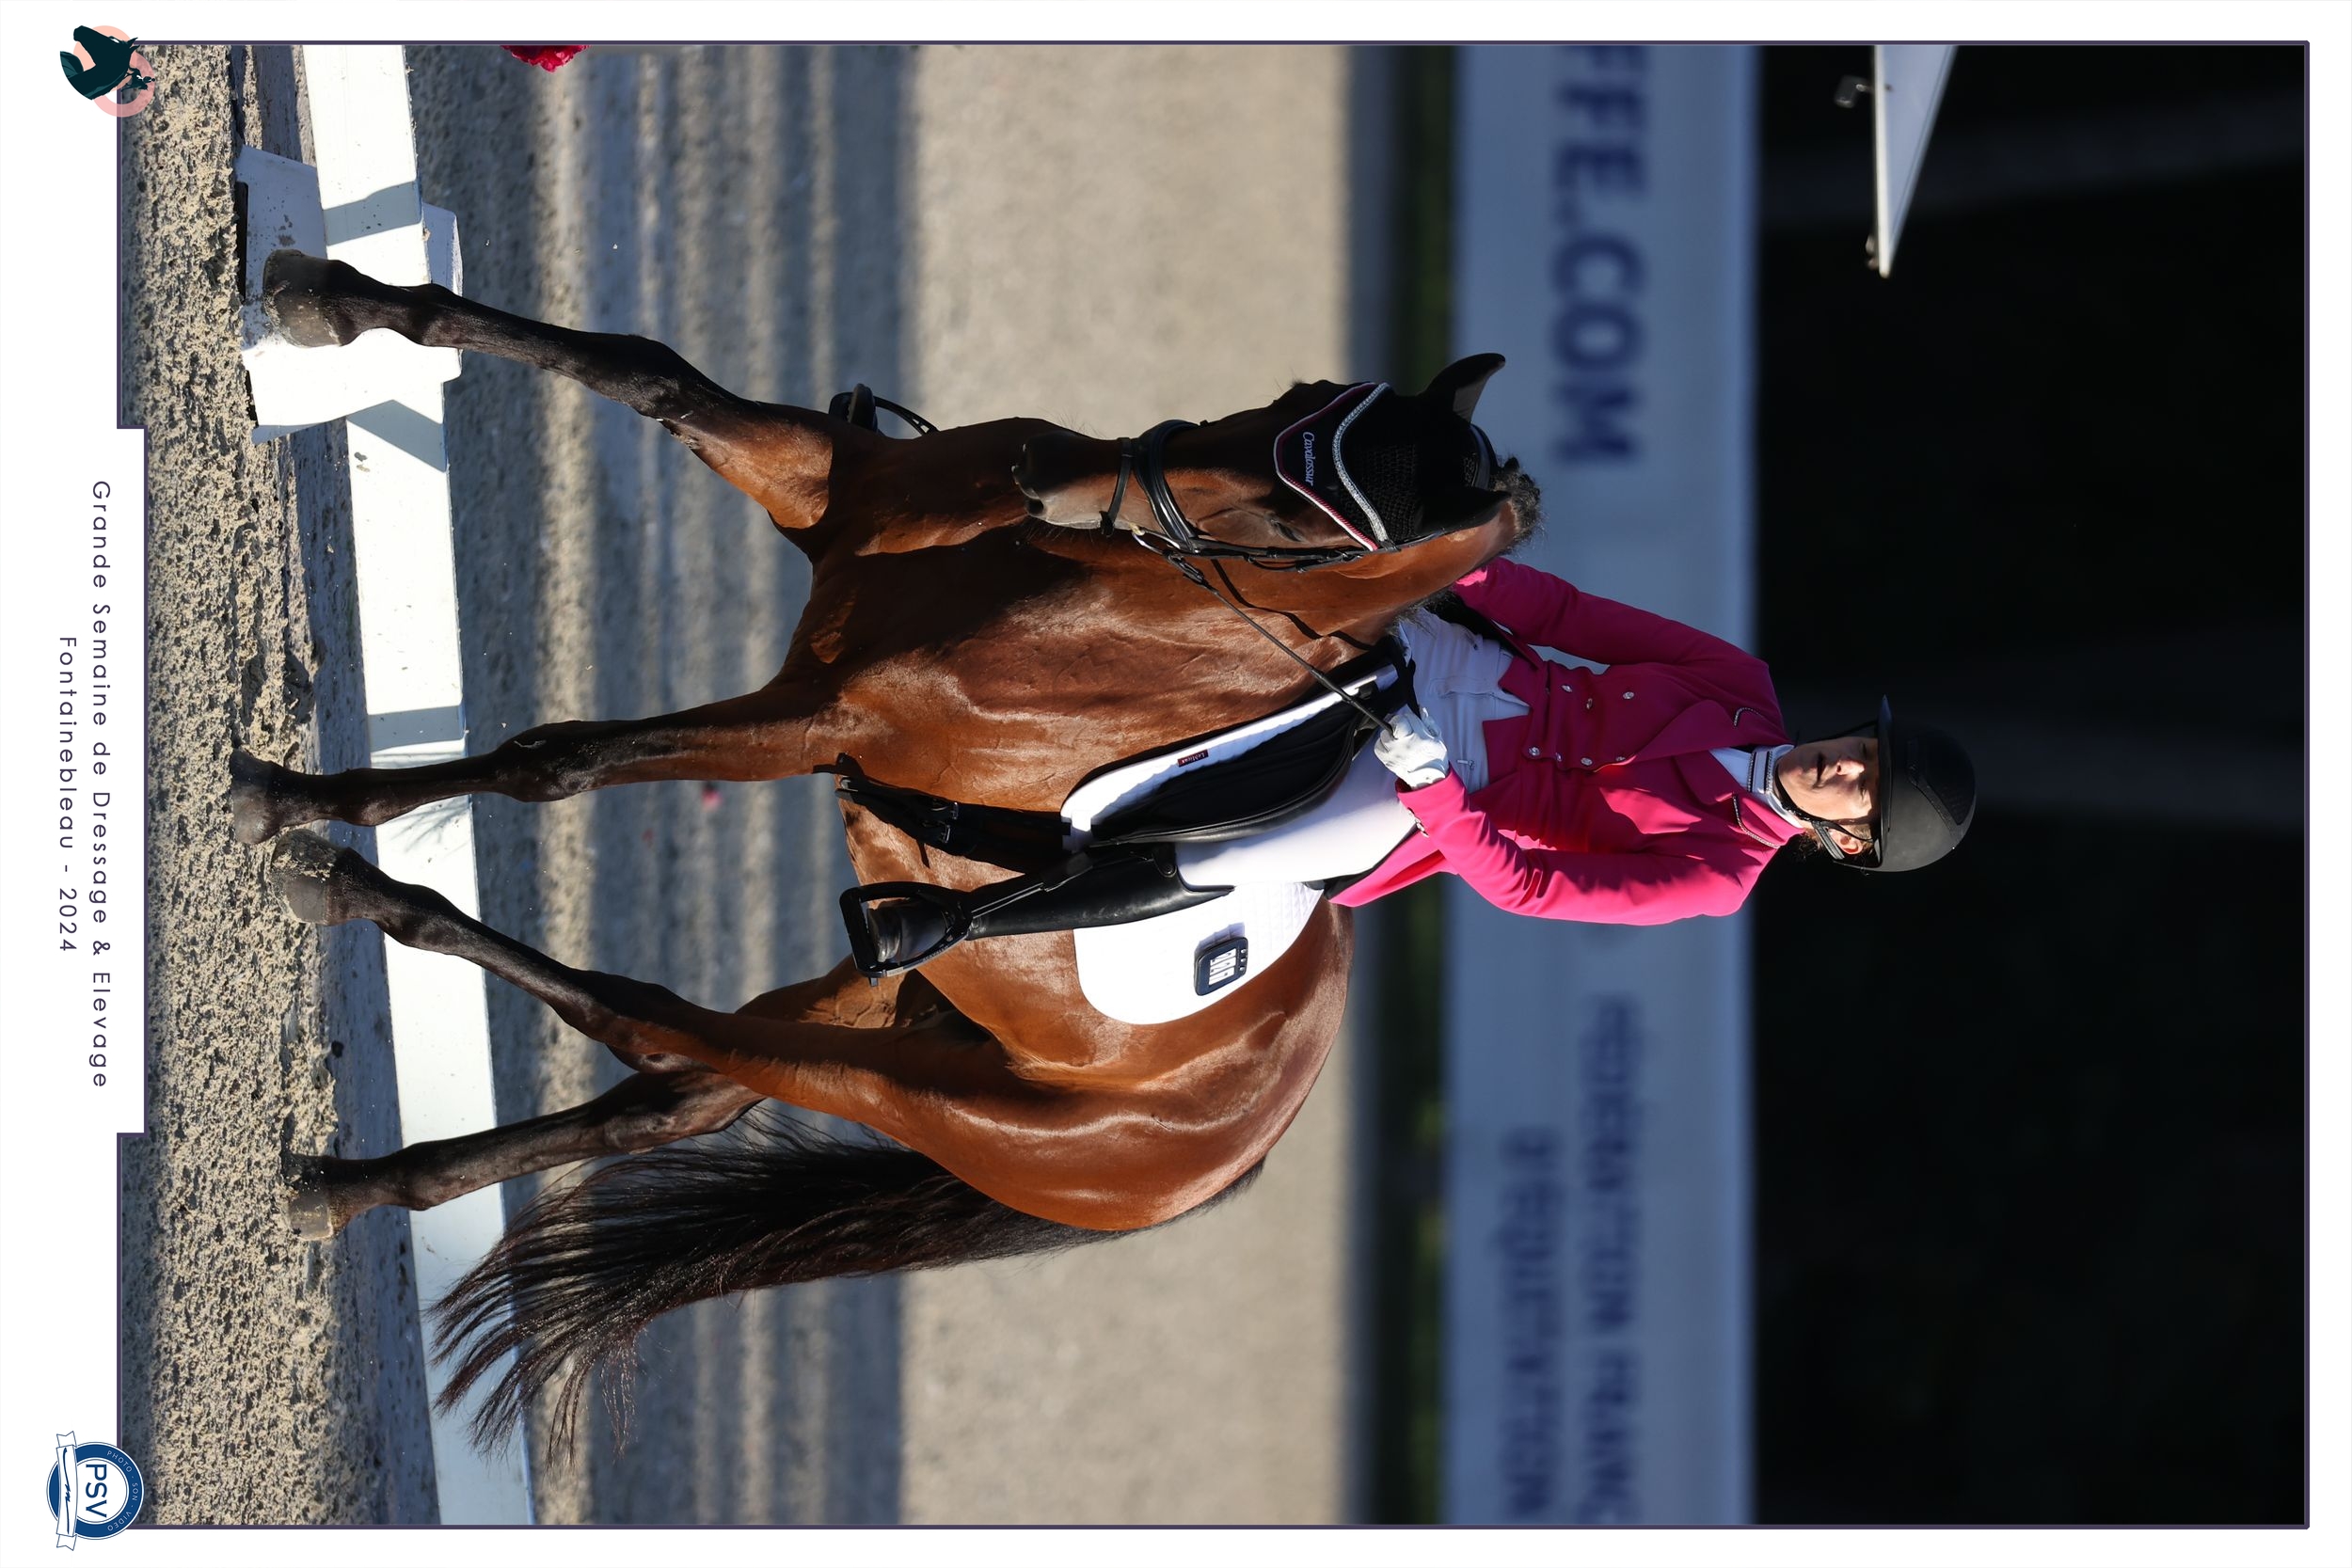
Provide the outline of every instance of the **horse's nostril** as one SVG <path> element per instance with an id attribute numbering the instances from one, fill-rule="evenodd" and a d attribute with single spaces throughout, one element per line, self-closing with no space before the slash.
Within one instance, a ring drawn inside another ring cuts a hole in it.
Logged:
<path id="1" fill-rule="evenodd" d="M 1029 447 L 1025 444 L 1022 447 L 1020 461 L 1013 466 L 1010 472 L 1017 488 L 1033 503 L 1032 510 L 1040 498 Z"/>

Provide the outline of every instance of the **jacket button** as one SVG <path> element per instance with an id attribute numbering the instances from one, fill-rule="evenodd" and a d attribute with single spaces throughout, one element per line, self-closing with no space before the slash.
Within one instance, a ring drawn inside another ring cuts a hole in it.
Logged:
<path id="1" fill-rule="evenodd" d="M 1588 698 L 1586 705 L 1587 709 L 1591 709 L 1595 705 L 1595 699 Z"/>
<path id="2" fill-rule="evenodd" d="M 1624 699 L 1630 700 L 1636 695 L 1632 690 L 1627 690 L 1622 694 Z"/>
<path id="3" fill-rule="evenodd" d="M 1613 759 L 1617 764 L 1624 764 L 1628 759 L 1623 755 L 1619 755 Z"/>
<path id="4" fill-rule="evenodd" d="M 1541 755 L 1539 748 L 1531 747 L 1526 750 L 1526 756 L 1531 759 L 1537 758 Z"/>
<path id="5" fill-rule="evenodd" d="M 1593 766 L 1593 759 L 1589 757 L 1584 757 L 1581 759 L 1581 764 L 1585 767 L 1589 768 Z"/>
<path id="6" fill-rule="evenodd" d="M 1572 693 L 1573 689 L 1571 684 L 1562 684 L 1561 690 L 1565 693 Z"/>

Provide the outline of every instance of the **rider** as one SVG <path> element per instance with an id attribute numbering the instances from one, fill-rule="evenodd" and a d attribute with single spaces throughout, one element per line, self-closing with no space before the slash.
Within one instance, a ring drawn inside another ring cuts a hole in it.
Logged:
<path id="1" fill-rule="evenodd" d="M 1443 868 L 1460 875 L 1487 900 L 1513 913 L 1641 926 L 1738 910 L 1772 855 L 1792 841 L 1821 847 L 1838 863 L 1873 872 L 1915 869 L 1947 855 L 1967 832 L 1976 802 L 1973 766 L 1946 732 L 1894 717 L 1883 698 L 1876 721 L 1826 739 L 1791 743 L 1765 664 L 1730 643 L 1674 621 L 1592 594 L 1534 568 L 1499 559 L 1457 584 L 1459 597 L 1502 634 L 1500 641 L 1451 624 L 1408 635 L 1422 712 L 1399 714 L 1374 744 L 1422 831 L 1333 901 L 1358 906 Z M 1530 644 L 1574 651 L 1570 664 L 1543 659 Z"/>
<path id="2" fill-rule="evenodd" d="M 1511 912 L 1609 924 L 1645 925 L 1737 911 L 1772 856 L 1792 843 L 1817 847 L 1840 864 L 1866 871 L 1915 870 L 1947 855 L 1967 832 L 1975 805 L 1973 765 L 1946 732 L 1894 716 L 1883 699 L 1875 721 L 1822 740 L 1791 742 L 1765 664 L 1730 643 L 1684 625 L 1589 593 L 1536 569 L 1501 558 L 1455 584 L 1468 616 L 1408 618 L 1397 629 L 1411 659 L 1417 705 L 1392 717 L 1336 798 L 1306 822 L 1232 846 L 1180 848 L 1151 865 L 1126 864 L 1006 907 L 969 928 L 972 937 L 1123 923 L 1197 901 L 1210 884 L 1356 878 L 1332 893 L 1335 904 L 1359 906 L 1441 869 L 1458 874 L 1486 899 Z M 929 904 L 879 904 L 870 911 L 877 952 L 885 962 L 924 954 L 941 938 L 945 921 Z M 1349 816 L 1373 852 L 1349 863 L 1300 863 L 1302 845 L 1328 856 L 1333 816 Z M 1534 645 L 1570 652 L 1567 663 L 1543 658 Z M 1365 775 L 1394 777 L 1366 792 Z"/>

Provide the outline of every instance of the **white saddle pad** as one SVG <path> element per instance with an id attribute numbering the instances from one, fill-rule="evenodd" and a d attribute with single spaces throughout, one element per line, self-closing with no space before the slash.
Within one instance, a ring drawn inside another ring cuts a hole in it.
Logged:
<path id="1" fill-rule="evenodd" d="M 1188 1016 L 1231 994 L 1280 957 L 1298 936 L 1321 897 L 1320 890 L 1296 880 L 1246 883 L 1209 902 L 1125 925 L 1083 927 L 1074 932 L 1080 990 L 1099 1012 L 1122 1022 L 1148 1025 Z M 1066 847 L 1074 851 L 1090 840 L 1093 823 L 1171 778 L 1241 753 L 1335 705 L 1340 698 L 1327 691 L 1280 713 L 1210 736 L 1184 750 L 1107 769 L 1075 788 L 1062 810 Z M 1395 679 L 1395 670 L 1385 668 L 1350 688 L 1357 692 L 1387 686 Z M 1360 867 L 1333 866 L 1330 876 Z"/>
<path id="2" fill-rule="evenodd" d="M 1208 902 L 1130 924 L 1080 928 L 1075 934 L 1080 989 L 1094 1008 L 1114 1020 L 1139 1024 L 1159 1023 L 1190 1015 L 1232 993 L 1282 955 L 1303 928 L 1322 895 L 1316 888 L 1292 882 L 1245 885 Z"/>

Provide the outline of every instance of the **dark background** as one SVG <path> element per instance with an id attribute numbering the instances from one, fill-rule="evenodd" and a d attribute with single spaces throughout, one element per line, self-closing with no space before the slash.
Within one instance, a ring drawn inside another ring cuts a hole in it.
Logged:
<path id="1" fill-rule="evenodd" d="M 1819 864 L 1775 863 L 1749 906 L 1755 912 L 1758 1518 L 1775 1523 L 2296 1523 L 2304 1517 L 2305 455 L 2304 55 L 2300 48 L 1968 48 L 1959 52 L 1890 279 L 1868 272 L 1869 110 L 1833 105 L 1839 77 L 1867 71 L 1867 47 L 1765 51 L 1757 436 L 1761 643 L 1800 736 L 1833 732 L 1867 718 L 1878 693 L 1965 736 L 1979 766 L 1980 813 L 1965 847 L 1924 877 L 1866 879 Z"/>

